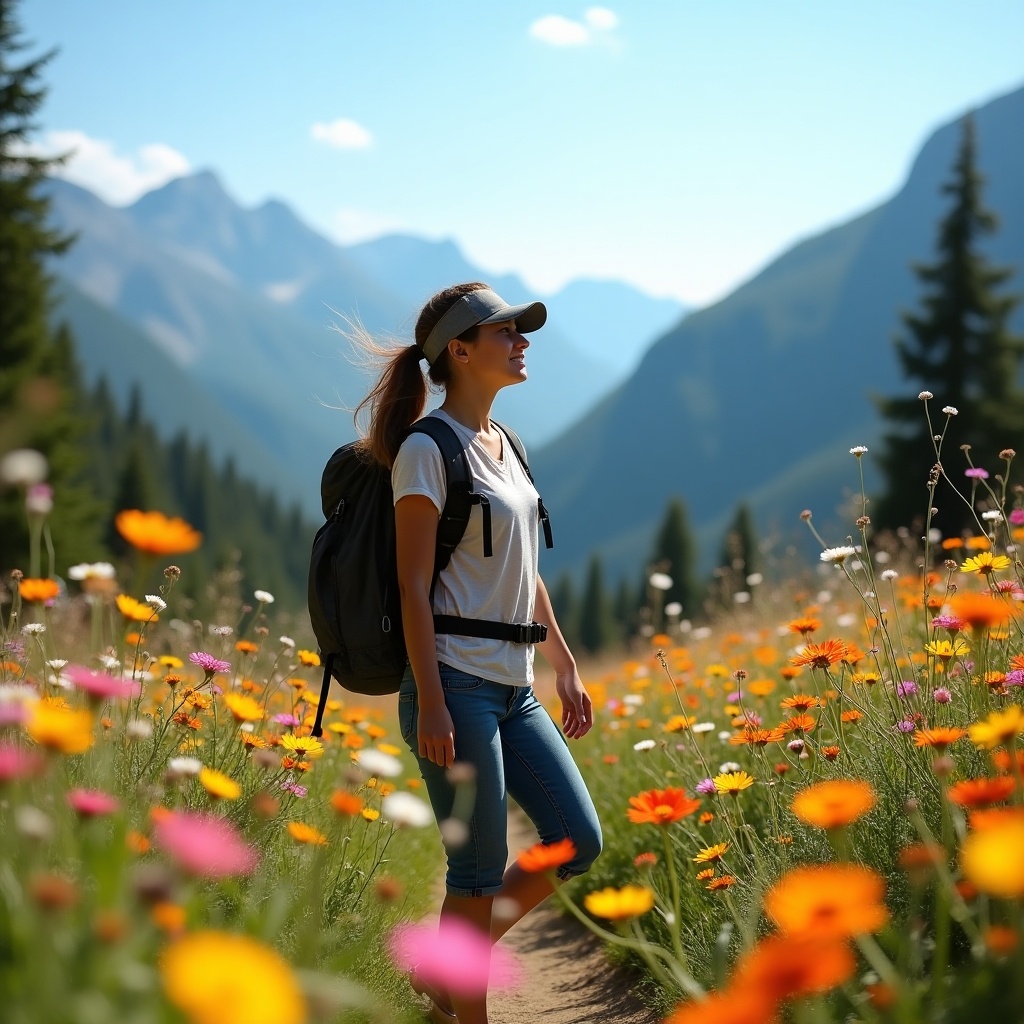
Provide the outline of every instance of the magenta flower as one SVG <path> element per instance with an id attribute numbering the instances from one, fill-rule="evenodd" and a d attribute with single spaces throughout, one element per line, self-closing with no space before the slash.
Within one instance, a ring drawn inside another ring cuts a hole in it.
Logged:
<path id="1" fill-rule="evenodd" d="M 301 725 L 300 719 L 295 715 L 288 713 L 279 713 L 272 716 L 272 722 L 291 728 L 295 728 Z"/>
<path id="2" fill-rule="evenodd" d="M 230 663 L 217 658 L 209 653 L 203 652 L 194 652 L 189 655 L 190 662 L 202 668 L 208 680 L 216 674 L 229 671 L 231 667 Z"/>
<path id="3" fill-rule="evenodd" d="M 28 777 L 34 775 L 43 763 L 42 759 L 34 752 L 25 749 L 15 744 L 0 744 L 0 783 Z"/>
<path id="4" fill-rule="evenodd" d="M 1017 526 L 1024 525 L 1024 509 L 1016 508 L 1009 513 L 1009 522 L 1013 525 Z"/>
<path id="5" fill-rule="evenodd" d="M 22 725 L 29 719 L 29 712 L 25 703 L 18 701 L 6 701 L 0 703 L 0 727 Z"/>
<path id="6" fill-rule="evenodd" d="M 1019 687 L 1024 686 L 1024 671 L 1020 670 L 1012 670 L 1006 673 L 1004 681 L 1005 686 Z"/>
<path id="7" fill-rule="evenodd" d="M 914 721 L 910 720 L 902 720 L 897 722 L 895 728 L 901 733 L 907 734 L 915 731 L 916 727 Z"/>
<path id="8" fill-rule="evenodd" d="M 299 798 L 303 798 L 307 796 L 308 788 L 301 785 L 290 780 L 285 780 L 280 783 L 280 788 L 294 795 Z"/>
<path id="9" fill-rule="evenodd" d="M 703 795 L 714 795 L 717 791 L 713 779 L 709 778 L 705 778 L 696 784 L 694 788 L 696 793 Z"/>
<path id="10" fill-rule="evenodd" d="M 966 629 L 967 624 L 965 620 L 955 615 L 937 615 L 932 620 L 932 626 L 935 628 L 942 628 L 954 633 Z"/>
<path id="11" fill-rule="evenodd" d="M 500 946 L 491 947 L 489 938 L 467 923 L 455 918 L 445 917 L 437 929 L 425 925 L 401 924 L 392 930 L 388 942 L 390 954 L 400 969 L 407 971 L 414 970 L 427 983 L 467 997 L 481 994 L 491 987 L 510 987 L 518 981 L 520 973 L 517 961 Z"/>
<path id="12" fill-rule="evenodd" d="M 964 472 L 965 477 L 970 479 L 983 480 L 988 479 L 989 475 L 987 471 L 980 467 L 969 467 Z"/>
<path id="13" fill-rule="evenodd" d="M 942 687 L 937 687 L 933 693 L 933 698 L 937 703 L 944 704 L 950 703 L 952 699 L 952 693 L 948 688 Z"/>
<path id="14" fill-rule="evenodd" d="M 896 684 L 895 690 L 899 697 L 904 698 L 917 694 L 917 688 L 915 681 L 906 680 Z"/>
<path id="15" fill-rule="evenodd" d="M 214 815 L 199 813 L 171 813 L 155 821 L 154 836 L 157 845 L 185 872 L 204 878 L 217 879 L 234 875 L 250 874 L 257 866 L 258 852 L 246 843 L 243 837 L 229 821 Z"/>
<path id="16" fill-rule="evenodd" d="M 106 816 L 112 814 L 119 809 L 119 803 L 113 796 L 102 791 L 82 789 L 80 788 L 69 791 L 66 796 L 67 804 L 82 818 L 90 818 Z"/>
<path id="17" fill-rule="evenodd" d="M 131 698 L 139 696 L 141 692 L 141 684 L 134 681 L 121 679 L 108 675 L 95 672 L 81 665 L 68 665 L 62 671 L 62 675 L 77 688 L 85 692 L 92 698 L 99 700 L 119 698 Z"/>

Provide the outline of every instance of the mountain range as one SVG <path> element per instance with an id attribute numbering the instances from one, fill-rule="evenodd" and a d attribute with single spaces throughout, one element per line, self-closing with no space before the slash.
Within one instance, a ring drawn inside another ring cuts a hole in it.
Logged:
<path id="1" fill-rule="evenodd" d="M 858 485 L 849 446 L 876 443 L 881 428 L 870 397 L 904 390 L 892 348 L 901 310 L 914 308 L 920 293 L 912 262 L 930 260 L 960 129 L 956 122 L 939 128 L 924 144 L 898 194 L 876 208 L 792 247 L 724 299 L 695 313 L 617 282 L 575 281 L 545 300 L 551 319 L 530 350 L 530 383 L 501 393 L 495 412 L 522 433 L 556 527 L 556 547 L 544 556 L 544 572 L 577 569 L 597 550 L 612 574 L 635 574 L 670 495 L 685 497 L 707 560 L 737 502 L 748 502 L 763 533 L 789 537 L 805 507 L 834 522 L 842 495 Z M 155 189 L 128 208 L 112 208 L 87 191 L 57 179 L 49 183 L 55 227 L 78 233 L 77 242 L 54 266 L 64 303 L 58 311 L 74 330 L 87 379 L 105 374 L 121 396 L 137 381 L 148 413 L 169 433 L 183 427 L 208 440 L 214 457 L 234 456 L 238 469 L 318 512 L 317 481 L 327 454 L 354 435 L 349 413 L 369 383 L 337 327 L 356 320 L 373 332 L 408 340 L 417 308 L 432 291 L 456 280 L 488 280 L 510 303 L 537 297 L 516 276 L 488 274 L 469 262 L 454 243 L 396 235 L 340 247 L 307 227 L 280 201 L 244 210 L 209 171 Z M 1024 101 L 1023 88 L 974 111 L 985 202 L 1001 220 L 985 251 L 996 262 L 1018 270 L 1010 287 L 1024 292 Z"/>

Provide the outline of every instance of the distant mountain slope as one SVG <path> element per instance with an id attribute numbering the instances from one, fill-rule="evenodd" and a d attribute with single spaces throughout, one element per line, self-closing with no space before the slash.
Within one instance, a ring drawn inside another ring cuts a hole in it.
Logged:
<path id="1" fill-rule="evenodd" d="M 590 413 L 535 457 L 536 475 L 556 523 L 569 523 L 547 563 L 549 567 L 578 566 L 590 550 L 602 549 L 613 568 L 634 572 L 670 494 L 684 495 L 698 526 L 719 522 L 740 499 L 755 495 L 758 522 L 795 523 L 801 508 L 810 507 L 830 517 L 841 495 L 840 480 L 856 481 L 856 468 L 845 462 L 850 445 L 872 443 L 879 427 L 869 395 L 894 393 L 903 387 L 891 348 L 901 310 L 915 307 L 919 290 L 910 263 L 933 259 L 937 223 L 946 206 L 938 188 L 949 176 L 961 129 L 954 123 L 937 130 L 922 149 L 904 186 L 893 199 L 872 211 L 794 247 L 719 304 L 692 314 L 650 348 L 634 374 Z M 984 202 L 1000 216 L 1000 229 L 986 249 L 995 261 L 1018 270 L 1011 287 L 1024 290 L 1024 88 L 990 103 L 976 112 L 979 163 L 986 180 Z M 922 476 L 922 498 L 927 467 L 907 467 Z M 1016 328 L 1024 330 L 1024 311 L 1017 309 Z M 777 483 L 785 477 L 794 483 L 783 490 Z"/>

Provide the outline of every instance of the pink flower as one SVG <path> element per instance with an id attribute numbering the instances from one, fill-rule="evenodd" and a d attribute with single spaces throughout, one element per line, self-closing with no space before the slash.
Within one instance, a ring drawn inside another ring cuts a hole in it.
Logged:
<path id="1" fill-rule="evenodd" d="M 25 703 L 17 701 L 12 701 L 8 702 L 0 702 L 0 728 L 7 726 L 17 725 L 21 725 L 28 721 L 29 713 Z"/>
<path id="2" fill-rule="evenodd" d="M 703 795 L 714 795 L 717 791 L 712 778 L 705 778 L 698 782 L 694 788 L 696 793 Z"/>
<path id="3" fill-rule="evenodd" d="M 258 859 L 258 852 L 246 843 L 243 837 L 229 821 L 214 815 L 199 813 L 171 813 L 157 820 L 154 827 L 154 837 L 158 846 L 185 872 L 205 878 L 216 879 L 233 875 L 249 874 L 255 869 Z"/>
<path id="4" fill-rule="evenodd" d="M 988 479 L 989 475 L 987 471 L 980 467 L 970 467 L 964 470 L 965 477 L 972 479 L 984 480 Z"/>
<path id="5" fill-rule="evenodd" d="M 951 691 L 947 688 L 943 687 L 937 687 L 933 693 L 933 698 L 937 703 L 944 704 L 950 703 L 952 699 Z"/>
<path id="6" fill-rule="evenodd" d="M 119 679 L 112 676 L 94 672 L 84 666 L 76 665 L 69 665 L 62 670 L 62 675 L 77 688 L 87 693 L 90 697 L 100 700 L 115 698 L 131 698 L 139 696 L 141 692 L 141 684 L 130 680 Z"/>
<path id="7" fill-rule="evenodd" d="M 1016 508 L 1009 513 L 1009 522 L 1013 525 L 1017 526 L 1024 525 L 1024 509 Z"/>
<path id="8" fill-rule="evenodd" d="M 229 671 L 231 667 L 230 663 L 217 658 L 209 653 L 203 652 L 194 652 L 189 655 L 189 660 L 203 669 L 208 679 L 217 673 L 221 673 Z"/>
<path id="9" fill-rule="evenodd" d="M 118 801 L 111 795 L 97 790 L 75 789 L 68 792 L 66 796 L 67 803 L 82 818 L 100 817 L 114 813 L 119 807 Z"/>
<path id="10" fill-rule="evenodd" d="M 6 782 L 33 775 L 43 763 L 37 754 L 14 744 L 0 744 L 0 782 Z"/>
<path id="11" fill-rule="evenodd" d="M 470 925 L 456 918 L 445 917 L 437 929 L 425 925 L 401 924 L 392 930 L 388 942 L 391 957 L 401 970 L 414 970 L 427 983 L 466 996 L 480 995 L 490 987 L 509 987 L 517 983 L 520 973 L 518 963 L 507 951 L 498 946 L 492 948 L 488 937 Z"/>

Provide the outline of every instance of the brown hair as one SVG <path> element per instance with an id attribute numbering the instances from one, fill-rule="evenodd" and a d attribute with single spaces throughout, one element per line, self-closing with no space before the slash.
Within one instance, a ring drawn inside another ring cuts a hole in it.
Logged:
<path id="1" fill-rule="evenodd" d="M 415 325 L 415 344 L 398 349 L 382 348 L 370 339 L 360 338 L 361 343 L 370 353 L 383 359 L 384 365 L 376 383 L 354 411 L 357 418 L 365 411 L 369 411 L 369 424 L 362 443 L 366 452 L 375 460 L 390 468 L 393 464 L 407 428 L 423 414 L 427 397 L 427 380 L 419 364 L 423 356 L 422 347 L 433 329 L 447 311 L 464 295 L 490 286 L 478 281 L 451 286 L 433 295 L 422 308 Z M 450 378 L 450 363 L 446 348 L 428 369 L 431 384 L 442 389 Z M 475 325 L 459 336 L 459 340 L 472 341 L 479 330 Z"/>

